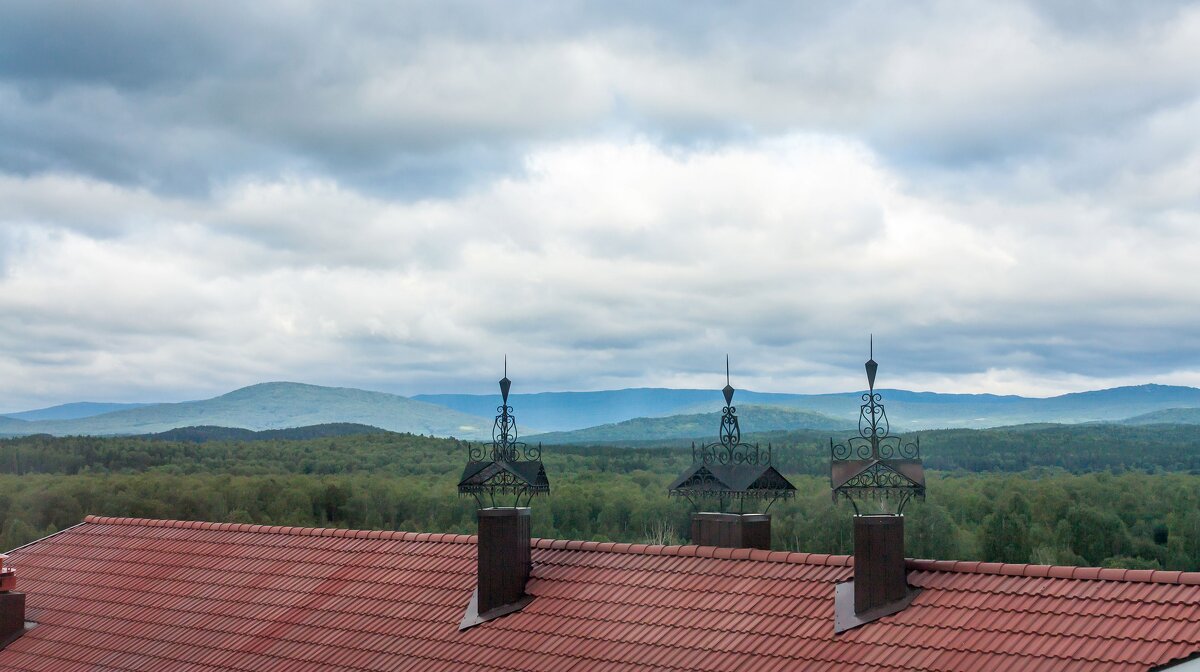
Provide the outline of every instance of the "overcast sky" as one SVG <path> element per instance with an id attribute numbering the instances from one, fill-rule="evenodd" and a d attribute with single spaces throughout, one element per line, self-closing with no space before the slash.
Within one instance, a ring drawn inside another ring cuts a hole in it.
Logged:
<path id="1" fill-rule="evenodd" d="M 648 386 L 721 387 L 725 353 L 730 353 L 736 386 L 763 391 L 826 392 L 861 388 L 869 333 L 874 332 L 881 387 L 1042 395 L 1145 382 L 1200 385 L 1200 5 L 1148 2 L 974 3 L 970 2 L 690 3 L 46 2 L 0 2 L 0 411 L 78 400 L 139 401 L 203 398 L 259 381 L 288 380 L 398 392 L 492 392 L 506 352 L 516 392 Z"/>

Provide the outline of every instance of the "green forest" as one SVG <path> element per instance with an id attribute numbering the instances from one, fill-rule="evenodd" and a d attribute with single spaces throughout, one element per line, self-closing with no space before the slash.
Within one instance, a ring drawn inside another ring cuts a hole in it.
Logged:
<path id="1" fill-rule="evenodd" d="M 389 433 L 331 435 L 315 430 L 309 439 L 208 440 L 189 435 L 193 440 L 37 436 L 0 440 L 0 548 L 11 549 L 80 522 L 85 514 L 440 532 L 473 532 L 474 499 L 458 497 L 455 486 L 466 458 L 466 446 L 455 440 Z M 919 437 L 928 472 L 928 497 L 906 508 L 907 553 L 913 557 L 1200 570 L 1200 477 L 1191 428 L 1091 425 L 921 432 Z M 543 454 L 553 494 L 533 501 L 534 535 L 544 537 L 684 544 L 690 509 L 687 501 L 668 499 L 666 486 L 692 459 L 689 445 L 622 446 L 547 446 Z M 775 462 L 799 489 L 797 498 L 773 506 L 773 546 L 778 549 L 848 554 L 851 550 L 851 507 L 830 501 L 828 477 L 828 433 L 778 432 L 750 438 L 773 443 Z"/>

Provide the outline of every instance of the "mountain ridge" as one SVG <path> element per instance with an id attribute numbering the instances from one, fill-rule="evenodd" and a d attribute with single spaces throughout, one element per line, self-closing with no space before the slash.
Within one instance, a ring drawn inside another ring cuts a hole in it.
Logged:
<path id="1" fill-rule="evenodd" d="M 930 429 L 950 427 L 980 428 L 1045 422 L 1072 423 L 1099 421 L 1115 422 L 1138 414 L 1174 407 L 1200 407 L 1200 388 L 1148 384 L 1071 393 L 1048 397 L 1028 397 L 982 393 L 943 393 L 882 388 L 874 390 L 881 395 L 891 420 L 898 429 Z M 546 431 L 572 431 L 641 417 L 648 418 L 700 413 L 723 407 L 720 390 L 653 388 L 629 388 L 589 392 L 542 392 L 510 395 L 509 401 L 519 418 Z M 766 393 L 738 389 L 734 403 L 780 406 L 819 413 L 836 418 L 856 421 L 865 390 L 817 394 Z M 441 394 L 437 395 L 414 395 L 414 399 L 435 403 L 464 412 L 488 416 L 500 402 L 500 395 Z"/>
<path id="2" fill-rule="evenodd" d="M 1121 421 L 1120 424 L 1131 425 L 1172 424 L 1200 424 L 1200 408 L 1169 408 L 1150 412 L 1127 418 Z"/>
<path id="3" fill-rule="evenodd" d="M 125 435 L 156 433 L 189 426 L 210 425 L 259 431 L 335 423 L 358 423 L 392 431 L 470 439 L 489 438 L 493 419 L 501 402 L 499 395 L 418 395 L 410 397 L 346 387 L 330 387 L 291 382 L 267 382 L 243 387 L 206 400 L 142 405 L 86 417 L 61 420 L 24 420 L 0 415 L 0 435 L 56 434 Z M 981 428 L 1044 423 L 1075 424 L 1093 422 L 1117 423 L 1167 409 L 1200 408 L 1200 388 L 1149 384 L 1080 392 L 1042 398 L 987 394 L 948 394 L 879 388 L 892 426 L 897 431 L 945 428 Z M 677 416 L 711 416 L 725 405 L 720 390 L 653 388 L 630 388 L 618 391 L 513 393 L 509 399 L 524 435 L 590 430 L 593 436 L 613 431 L 602 426 L 640 419 L 642 432 L 675 424 L 700 423 L 698 418 L 651 423 L 650 419 Z M 744 408 L 765 407 L 815 414 L 854 426 L 865 391 L 814 394 L 765 393 L 738 389 L 734 400 Z M 679 436 L 677 430 L 665 430 L 670 438 Z"/>
<path id="4" fill-rule="evenodd" d="M 83 402 L 73 402 L 37 409 L 1 414 L 0 417 L 4 417 L 26 421 L 49 420 L 66 420 L 90 417 L 107 413 L 150 405 L 146 403 L 95 402 L 85 401 Z"/>
<path id="5" fill-rule="evenodd" d="M 717 411 L 702 413 L 649 418 L 637 418 L 576 430 L 526 435 L 525 440 L 552 444 L 596 443 L 670 439 L 715 441 L 719 435 L 722 412 Z M 745 405 L 738 408 L 740 432 L 744 435 L 781 430 L 812 430 L 853 431 L 853 423 L 817 413 L 772 406 Z"/>
<path id="6" fill-rule="evenodd" d="M 123 435 L 156 433 L 184 427 L 206 425 L 263 431 L 335 423 L 352 423 L 372 426 L 391 431 L 468 438 L 481 438 L 490 432 L 491 419 L 466 414 L 389 393 L 287 382 L 269 382 L 248 386 L 205 400 L 150 405 L 71 420 L 11 421 L 24 424 L 0 423 L 0 433 L 12 435 L 41 433 L 52 434 Z"/>

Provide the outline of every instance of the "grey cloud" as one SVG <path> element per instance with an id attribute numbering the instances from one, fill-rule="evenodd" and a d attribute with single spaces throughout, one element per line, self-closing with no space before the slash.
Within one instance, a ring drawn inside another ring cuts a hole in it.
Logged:
<path id="1" fill-rule="evenodd" d="M 201 397 L 260 380 L 294 379 L 402 392 L 491 391 L 495 363 L 506 353 L 521 364 L 526 390 L 707 384 L 729 351 L 747 389 L 822 391 L 859 387 L 866 334 L 876 333 L 890 385 L 980 391 L 1058 391 L 1117 381 L 1184 380 L 1200 373 L 1197 190 L 1200 14 L 1193 6 L 1141 5 L 1076 21 L 1077 12 L 1040 5 L 855 3 L 691 4 L 685 13 L 650 4 L 229 4 L 9 3 L 1 33 L 0 128 L 0 377 L 0 409 L 77 398 L 82 388 L 113 400 Z"/>
<path id="2" fill-rule="evenodd" d="M 512 168 L 514 159 L 536 143 L 589 135 L 606 125 L 627 126 L 675 141 L 735 142 L 740 135 L 812 130 L 864 136 L 892 162 L 958 166 L 1050 151 L 1079 134 L 1103 136 L 1150 112 L 1184 103 L 1196 95 L 1197 54 L 1186 46 L 1200 21 L 1194 8 L 1149 3 L 1097 13 L 1082 28 L 1061 17 L 1085 14 L 1033 5 L 849 3 L 766 3 L 749 8 L 696 2 L 683 13 L 635 3 L 495 6 L 455 3 L 254 4 L 12 3 L 5 8 L 0 94 L 16 104 L 1 126 L 15 142 L 0 154 L 2 165 L 15 172 L 78 171 L 116 181 L 196 194 L 245 174 L 333 174 L 379 192 L 417 196 L 431 184 L 467 186 Z M 422 177 L 428 163 L 437 178 Z"/>

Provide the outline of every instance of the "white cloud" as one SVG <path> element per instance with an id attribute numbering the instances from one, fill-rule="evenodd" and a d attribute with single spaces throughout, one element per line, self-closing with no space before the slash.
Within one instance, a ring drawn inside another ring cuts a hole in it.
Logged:
<path id="1" fill-rule="evenodd" d="M 522 376 L 532 389 L 661 384 L 703 378 L 727 350 L 735 355 L 745 388 L 821 391 L 823 385 L 855 386 L 864 334 L 876 332 L 900 381 L 936 380 L 949 388 L 1014 389 L 998 371 L 1063 380 L 1026 384 L 1037 392 L 1076 381 L 1127 376 L 1134 361 L 1151 375 L 1171 376 L 1172 335 L 1196 330 L 1195 273 L 1185 262 L 1200 253 L 1196 239 L 1164 228 L 1149 245 L 1140 228 L 1064 199 L 1008 207 L 974 199 L 921 198 L 860 143 L 824 136 L 799 135 L 721 148 L 670 151 L 647 141 L 555 144 L 530 154 L 522 176 L 500 179 L 455 198 L 392 203 L 327 180 L 254 181 L 227 188 L 213 201 L 188 201 L 61 177 L 9 179 L 8 189 L 26 194 L 5 221 L 43 221 L 26 214 L 56 210 L 55 227 L 30 224 L 24 244 L 8 255 L 7 276 L 0 284 L 0 309 L 10 318 L 0 336 L 13 379 L 58 381 L 8 393 L 10 406 L 21 398 L 70 396 L 81 384 L 108 397 L 148 398 L 165 385 L 190 398 L 239 384 L 278 377 L 407 391 L 474 388 L 504 351 L 521 364 Z M 55 200 L 63 192 L 104 195 L 99 211 Z M 1120 347 L 1128 350 L 1123 372 L 1087 368 Z M 135 212 L 136 225 L 94 227 L 89 216 L 108 222 Z M 1056 362 L 1055 351 L 1077 349 L 1078 357 Z"/>
<path id="2" fill-rule="evenodd" d="M 896 385 L 966 391 L 1063 391 L 1119 380 L 1189 381 L 1200 364 L 1196 258 L 1200 258 L 1200 135 L 1200 8 L 1159 4 L 1082 13 L 1021 4 L 857 2 L 738 10 L 698 4 L 686 17 L 648 7 L 429 5 L 208 5 L 205 11 L 115 3 L 65 14 L 19 4 L 0 28 L 0 339 L 0 409 L 81 398 L 192 398 L 263 380 L 284 378 L 412 392 L 480 389 L 505 351 L 520 363 L 527 389 L 700 384 L 730 351 L 748 389 L 818 391 L 858 386 L 863 334 L 876 332 Z"/>

